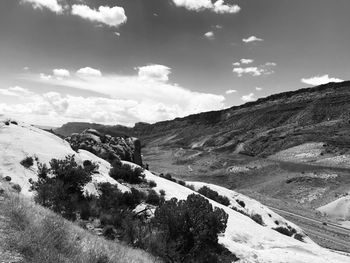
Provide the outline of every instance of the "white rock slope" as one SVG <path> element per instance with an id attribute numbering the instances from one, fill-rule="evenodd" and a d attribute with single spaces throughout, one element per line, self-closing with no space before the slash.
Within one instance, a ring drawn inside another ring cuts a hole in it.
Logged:
<path id="1" fill-rule="evenodd" d="M 193 182 L 196 189 L 204 185 L 209 187 L 230 199 L 231 207 L 238 207 L 237 199 L 245 202 L 244 211 L 248 214 L 257 213 L 262 216 L 265 226 L 260 225 L 247 216 L 235 211 L 231 208 L 222 205 L 210 200 L 213 206 L 222 208 L 229 216 L 227 228 L 224 234 L 220 236 L 219 241 L 241 259 L 238 263 L 350 263 L 350 258 L 330 251 L 320 247 L 307 238 L 305 243 L 283 235 L 271 229 L 275 225 L 274 221 L 278 220 L 281 225 L 290 225 L 301 232 L 299 228 L 271 211 L 261 204 L 249 198 L 219 186 Z M 89 160 L 99 163 L 99 174 L 95 175 L 93 179 L 94 183 L 106 181 L 116 184 L 118 183 L 107 175 L 111 165 L 103 160 L 86 151 L 74 152 L 66 142 L 52 134 L 22 123 L 6 125 L 0 120 L 0 176 L 11 176 L 13 182 L 21 185 L 24 194 L 30 195 L 28 179 L 32 177 L 35 181 L 37 166 L 26 170 L 19 162 L 28 156 L 37 156 L 40 162 L 47 163 L 53 158 L 63 158 L 67 155 L 75 154 L 78 162 Z M 145 170 L 146 179 L 156 181 L 155 191 L 165 190 L 167 199 L 175 198 L 184 199 L 195 191 L 155 175 Z M 92 183 L 87 189 L 92 192 L 96 190 Z M 125 186 L 118 184 L 122 191 L 130 190 Z M 129 164 L 135 167 L 137 165 Z"/>

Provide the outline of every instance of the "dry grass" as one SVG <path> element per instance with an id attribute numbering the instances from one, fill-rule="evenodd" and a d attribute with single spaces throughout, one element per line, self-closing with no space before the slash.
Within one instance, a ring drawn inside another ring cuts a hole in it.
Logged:
<path id="1" fill-rule="evenodd" d="M 9 219 L 7 227 L 7 232 L 11 233 L 6 239 L 6 245 L 8 249 L 18 252 L 22 255 L 26 262 L 31 263 L 110 263 L 137 263 L 160 262 L 147 253 L 141 250 L 134 249 L 123 244 L 109 241 L 89 233 L 76 225 L 66 220 L 50 211 L 32 203 L 32 202 L 17 194 L 11 192 L 5 189 L 4 200 L 0 202 L 0 215 Z"/>

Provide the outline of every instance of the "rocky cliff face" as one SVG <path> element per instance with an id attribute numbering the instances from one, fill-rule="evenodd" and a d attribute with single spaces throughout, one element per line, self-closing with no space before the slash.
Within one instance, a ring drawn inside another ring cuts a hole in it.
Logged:
<path id="1" fill-rule="evenodd" d="M 268 156 L 282 150 L 307 142 L 326 142 L 329 151 L 342 151 L 350 147 L 350 81 L 341 83 L 331 83 L 321 86 L 277 94 L 252 102 L 220 111 L 202 113 L 172 120 L 151 124 L 139 123 L 133 128 L 118 126 L 99 126 L 98 131 L 118 133 L 123 133 L 140 138 L 145 145 L 152 146 L 178 147 L 208 150 L 239 152 L 254 156 Z M 80 125 L 68 124 L 55 131 L 61 134 L 77 130 Z"/>
<path id="2" fill-rule="evenodd" d="M 123 137 L 114 137 L 110 135 L 106 134 L 107 135 L 102 134 L 96 130 L 92 129 L 87 129 L 80 133 L 74 133 L 66 139 L 74 150 L 82 149 L 90 152 L 94 154 L 103 159 L 107 160 L 111 162 L 119 157 L 122 160 L 133 162 L 139 165 L 142 165 L 141 150 L 141 145 L 140 141 L 136 138 L 130 137 L 125 138 Z"/>

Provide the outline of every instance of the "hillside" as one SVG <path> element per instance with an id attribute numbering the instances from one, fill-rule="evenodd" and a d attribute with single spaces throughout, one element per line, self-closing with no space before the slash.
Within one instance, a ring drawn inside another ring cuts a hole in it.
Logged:
<path id="1" fill-rule="evenodd" d="M 226 231 L 219 238 L 219 242 L 240 258 L 240 262 L 282 262 L 295 262 L 295 258 L 300 262 L 346 262 L 349 258 L 320 247 L 313 242 L 306 236 L 299 227 L 281 217 L 260 203 L 233 191 L 213 185 L 205 184 L 215 190 L 221 195 L 228 197 L 230 202 L 229 206 L 224 206 L 212 200 L 209 200 L 212 205 L 223 209 L 229 215 Z M 24 193 L 29 196 L 27 181 L 30 177 L 35 180 L 35 167 L 29 169 L 21 168 L 20 162 L 25 156 L 36 154 L 40 161 L 46 163 L 52 158 L 62 158 L 66 155 L 74 153 L 68 144 L 61 139 L 47 132 L 21 123 L 12 123 L 0 126 L 0 146 L 7 150 L 2 152 L 0 167 L 1 178 L 11 174 L 12 181 L 21 185 Z M 153 189 L 157 192 L 164 191 L 166 200 L 173 198 L 184 199 L 189 195 L 196 192 L 186 187 L 155 175 L 148 171 L 144 171 L 146 181 L 154 181 L 157 185 Z M 109 166 L 101 159 L 86 151 L 79 151 L 76 155 L 79 160 L 91 160 L 99 164 L 99 173 L 94 176 L 93 181 L 107 181 L 118 184 L 118 188 L 128 191 L 129 186 L 114 181 L 107 173 Z M 301 235 L 303 241 L 282 234 L 272 229 L 278 226 L 287 227 Z M 263 220 L 262 224 L 257 223 L 251 217 L 258 213 Z M 192 182 L 195 188 L 201 187 L 201 183 Z M 134 168 L 139 167 L 135 164 L 127 163 Z M 92 184 L 92 188 L 87 190 L 93 192 L 94 188 Z"/>
<path id="2" fill-rule="evenodd" d="M 321 209 L 322 215 L 317 209 L 335 201 L 340 200 L 350 192 L 350 179 L 348 175 L 350 171 L 350 81 L 339 83 L 331 83 L 315 87 L 277 94 L 225 110 L 212 112 L 207 112 L 153 124 L 138 123 L 132 128 L 117 126 L 106 126 L 84 123 L 69 123 L 55 131 L 62 134 L 67 134 L 92 127 L 102 132 L 128 133 L 128 135 L 140 138 L 143 145 L 142 151 L 144 163 L 148 163 L 151 170 L 161 173 L 170 173 L 185 180 L 198 180 L 223 186 L 242 192 L 268 205 L 305 215 L 318 220 L 329 220 L 346 224 L 350 216 L 334 217 L 334 212 L 327 209 Z M 345 211 L 349 210 L 348 202 L 342 202 Z M 322 245 L 330 244 L 330 241 L 319 240 Z M 345 238 L 350 242 L 350 235 Z"/>

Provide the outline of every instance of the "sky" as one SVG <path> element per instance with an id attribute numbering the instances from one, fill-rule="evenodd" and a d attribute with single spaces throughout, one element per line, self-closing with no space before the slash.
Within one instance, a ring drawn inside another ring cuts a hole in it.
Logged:
<path id="1" fill-rule="evenodd" d="M 79 121 L 132 126 L 138 122 L 155 122 L 205 111 L 224 109 L 273 94 L 337 81 L 350 80 L 350 33 L 349 0 L 192 0 L 0 0 L 0 115 L 39 125 L 58 126 L 71 121 Z"/>

